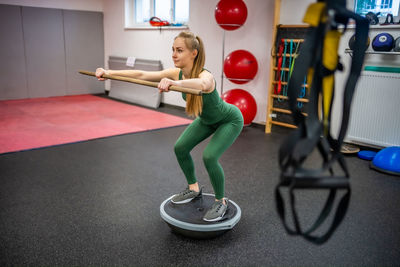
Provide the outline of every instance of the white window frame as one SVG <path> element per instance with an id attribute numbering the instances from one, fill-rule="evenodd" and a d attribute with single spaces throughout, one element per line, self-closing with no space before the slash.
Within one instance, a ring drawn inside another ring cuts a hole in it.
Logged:
<path id="1" fill-rule="evenodd" d="M 135 10 L 135 1 L 137 0 L 125 0 L 125 29 L 141 29 L 150 30 L 171 29 L 178 29 L 176 30 L 188 29 L 189 27 L 188 25 L 178 26 L 169 26 L 157 27 L 151 26 L 149 22 L 143 23 L 136 23 Z M 151 13 L 154 14 L 154 2 L 152 2 L 151 7 Z M 175 6 L 174 7 L 175 0 L 171 0 L 171 5 L 172 9 L 173 10 Z M 174 16 L 174 14 L 172 10 L 171 13 L 172 11 L 172 16 Z M 190 13 L 189 15 L 189 22 L 190 20 Z M 190 4 L 190 0 L 189 1 L 189 6 Z"/>
<path id="2" fill-rule="evenodd" d="M 370 10 L 375 13 L 378 12 L 376 11 L 381 12 L 380 16 L 384 15 L 385 17 L 387 13 L 390 13 L 394 15 L 395 17 L 400 15 L 398 12 L 399 12 L 399 6 L 400 0 L 392 0 L 392 6 L 391 8 L 387 8 L 376 10 Z M 358 9 L 357 8 L 357 0 L 355 0 L 354 3 L 354 10 Z M 377 4 L 381 4 L 382 2 L 386 2 L 389 0 L 382 0 L 380 1 L 374 1 L 379 3 Z"/>

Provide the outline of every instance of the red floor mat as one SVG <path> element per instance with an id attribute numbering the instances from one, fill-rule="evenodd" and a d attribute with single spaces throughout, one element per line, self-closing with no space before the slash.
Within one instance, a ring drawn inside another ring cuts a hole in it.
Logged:
<path id="1" fill-rule="evenodd" d="M 189 124 L 191 120 L 111 100 L 91 95 L 80 95 L 76 96 L 70 96 L 30 99 L 0 101 L 0 153 L 5 153 L 76 142 L 117 135 L 151 130 L 169 127 Z"/>

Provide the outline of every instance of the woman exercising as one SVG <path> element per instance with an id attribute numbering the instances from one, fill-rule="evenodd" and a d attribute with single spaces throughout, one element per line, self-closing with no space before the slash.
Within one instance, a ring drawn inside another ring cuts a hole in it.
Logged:
<path id="1" fill-rule="evenodd" d="M 221 220 L 226 212 L 229 200 L 224 197 L 225 180 L 224 172 L 218 161 L 225 150 L 231 146 L 242 130 L 243 124 L 243 118 L 241 112 L 236 106 L 226 103 L 220 98 L 216 88 L 216 82 L 212 74 L 204 69 L 205 57 L 204 45 L 201 39 L 190 32 L 181 32 L 174 40 L 172 48 L 172 58 L 176 68 L 172 68 L 153 72 L 137 70 L 106 70 L 100 67 L 96 71 L 96 75 L 99 80 L 104 80 L 103 74 L 123 76 L 152 81 L 157 81 L 160 92 L 168 92 L 171 85 L 199 89 L 204 93 L 200 96 L 182 93 L 182 97 L 186 102 L 186 114 L 196 118 L 184 131 L 177 141 L 174 148 L 177 159 L 188 183 L 188 188 L 173 196 L 171 200 L 173 204 L 180 204 L 187 203 L 202 194 L 202 188 L 200 188 L 196 178 L 194 164 L 190 152 L 198 144 L 213 134 L 203 153 L 203 160 L 211 181 L 215 194 L 216 201 L 204 216 L 203 220 L 211 222 Z"/>

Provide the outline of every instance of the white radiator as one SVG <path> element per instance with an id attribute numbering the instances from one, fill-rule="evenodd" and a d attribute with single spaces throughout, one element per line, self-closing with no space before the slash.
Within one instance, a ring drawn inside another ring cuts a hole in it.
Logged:
<path id="1" fill-rule="evenodd" d="M 346 139 L 359 143 L 369 144 L 383 147 L 394 146 L 400 146 L 400 74 L 396 73 L 384 73 L 380 72 L 364 71 L 358 81 L 352 104 L 350 120 Z"/>

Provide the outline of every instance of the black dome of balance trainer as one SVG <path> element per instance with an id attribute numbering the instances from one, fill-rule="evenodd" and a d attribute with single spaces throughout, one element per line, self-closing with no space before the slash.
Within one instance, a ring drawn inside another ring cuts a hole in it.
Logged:
<path id="1" fill-rule="evenodd" d="M 215 195 L 211 194 L 203 193 L 202 197 L 198 197 L 192 200 L 191 202 L 183 204 L 175 204 L 171 202 L 172 196 L 165 200 L 160 206 L 160 214 L 162 218 L 169 226 L 173 232 L 192 238 L 199 239 L 207 239 L 216 237 L 221 235 L 232 229 L 237 224 L 241 217 L 241 209 L 236 203 L 230 200 L 229 201 L 227 210 L 222 220 L 214 222 L 207 222 L 203 220 L 203 218 L 208 209 L 212 206 L 215 200 Z"/>
<path id="2" fill-rule="evenodd" d="M 377 35 L 374 38 L 372 42 L 372 46 L 375 51 L 385 51 L 387 52 L 392 50 L 394 46 L 394 39 L 392 35 L 388 33 L 381 33 Z"/>

